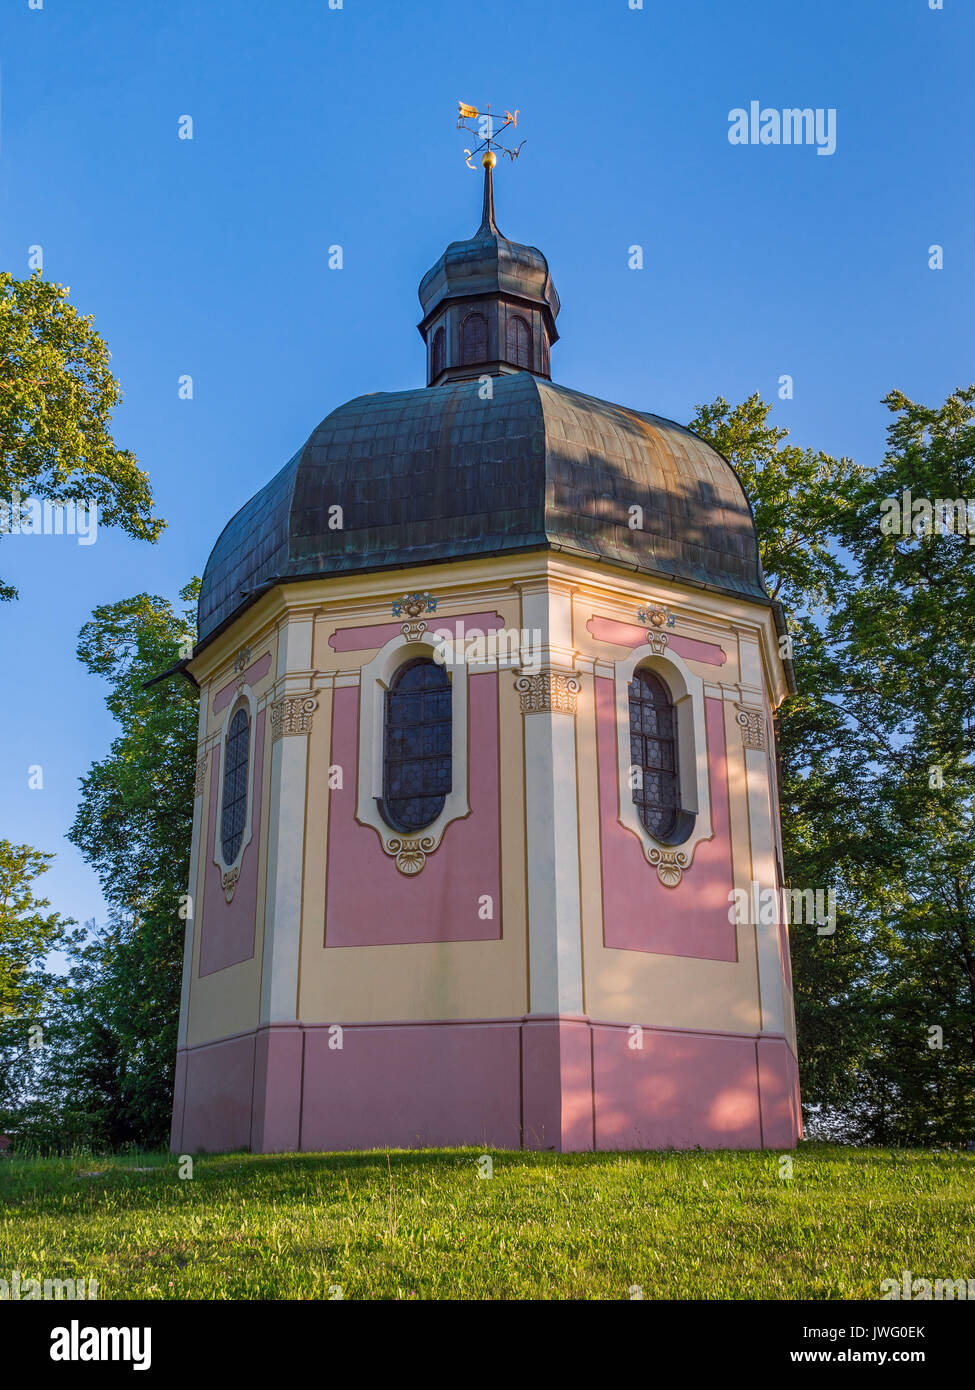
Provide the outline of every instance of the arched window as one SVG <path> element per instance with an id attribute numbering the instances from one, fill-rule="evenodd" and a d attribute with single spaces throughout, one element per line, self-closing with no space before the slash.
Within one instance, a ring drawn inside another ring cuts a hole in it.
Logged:
<path id="1" fill-rule="evenodd" d="M 413 832 L 429 825 L 439 816 L 452 785 L 451 747 L 452 743 L 451 693 L 447 673 L 443 665 L 425 658 L 406 663 L 394 676 L 385 698 L 385 712 L 382 815 L 394 829 Z"/>
<path id="2" fill-rule="evenodd" d="M 519 367 L 528 368 L 532 367 L 532 338 L 530 326 L 520 315 L 508 318 L 506 333 L 506 355 L 507 361 Z"/>
<path id="3" fill-rule="evenodd" d="M 236 711 L 230 723 L 225 743 L 222 805 L 221 844 L 224 863 L 230 867 L 236 861 L 246 823 L 250 729 L 250 722 L 246 710 L 242 708 Z"/>
<path id="4" fill-rule="evenodd" d="M 646 830 L 658 840 L 669 840 L 687 818 L 681 816 L 677 755 L 677 731 L 674 705 L 665 684 L 651 671 L 638 668 L 628 686 L 631 767 L 639 770 L 640 776 L 634 776 L 633 799 Z"/>
<path id="5" fill-rule="evenodd" d="M 445 332 L 443 327 L 438 327 L 433 338 L 431 352 L 431 380 L 435 380 L 438 375 L 445 369 Z"/>
<path id="6" fill-rule="evenodd" d="M 474 312 L 467 315 L 461 324 L 460 337 L 460 359 L 462 365 L 481 363 L 487 361 L 487 348 L 488 328 L 486 319 L 480 313 Z"/>

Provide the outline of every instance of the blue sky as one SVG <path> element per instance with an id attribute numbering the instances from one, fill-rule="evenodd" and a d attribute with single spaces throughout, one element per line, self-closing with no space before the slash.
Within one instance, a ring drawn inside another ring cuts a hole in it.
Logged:
<path id="1" fill-rule="evenodd" d="M 876 463 L 888 416 L 879 399 L 893 386 L 932 404 L 972 378 L 973 273 L 971 148 L 974 11 L 968 0 L 854 0 L 669 0 L 592 0 L 494 0 L 490 6 L 351 0 L 331 11 L 326 0 L 153 0 L 6 0 L 0 20 L 0 266 L 26 276 L 29 247 L 42 246 L 45 277 L 64 283 L 107 340 L 125 395 L 114 433 L 148 471 L 167 530 L 155 547 L 103 532 L 92 547 L 62 537 L 2 539 L 0 576 L 20 586 L 20 601 L 0 607 L 7 678 L 0 692 L 6 751 L 0 770 L 0 834 L 58 854 L 43 885 L 59 910 L 80 920 L 103 913 L 97 879 L 63 837 L 75 813 L 79 779 L 114 736 L 101 685 L 76 662 L 77 633 L 94 606 L 146 589 L 172 597 L 204 561 L 225 520 L 286 461 L 328 411 L 361 392 L 415 387 L 424 379 L 416 285 L 448 241 L 472 234 L 480 218 L 480 176 L 464 167 L 456 101 L 519 108 L 520 161 L 502 161 L 496 180 L 498 223 L 506 235 L 544 249 L 563 303 L 552 376 L 569 386 L 686 422 L 700 401 L 762 392 L 796 442 Z M 765 107 L 836 108 L 837 152 L 819 157 L 814 147 L 731 146 L 728 112 L 755 99 Z M 44 790 L 28 789 L 28 765 L 44 767 Z M 794 377 L 794 400 L 776 399 L 782 373 Z M 929 245 L 944 246 L 944 269 L 928 269 Z M 643 246 L 644 270 L 628 269 L 628 247 Z M 180 375 L 193 375 L 194 400 L 178 399 Z M 343 246 L 343 269 L 328 270 L 329 245 Z M 182 115 L 193 117 L 193 141 L 176 138 Z"/>

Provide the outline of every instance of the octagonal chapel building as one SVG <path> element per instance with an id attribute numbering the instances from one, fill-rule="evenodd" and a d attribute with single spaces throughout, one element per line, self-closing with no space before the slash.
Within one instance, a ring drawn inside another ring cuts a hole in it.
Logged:
<path id="1" fill-rule="evenodd" d="M 281 1151 L 455 1145 L 566 1150 L 792 1146 L 801 1127 L 787 927 L 734 920 L 733 890 L 778 889 L 782 872 L 771 713 L 790 691 L 791 667 L 779 657 L 783 617 L 765 589 L 750 505 L 729 463 L 678 423 L 555 385 L 549 373 L 560 303 L 544 255 L 498 231 L 487 168 L 482 223 L 471 239 L 452 243 L 420 283 L 427 386 L 361 396 L 330 412 L 289 462 L 226 525 L 205 565 L 197 647 L 185 667 L 201 694 L 191 874 L 172 1132 L 173 1149 Z"/>

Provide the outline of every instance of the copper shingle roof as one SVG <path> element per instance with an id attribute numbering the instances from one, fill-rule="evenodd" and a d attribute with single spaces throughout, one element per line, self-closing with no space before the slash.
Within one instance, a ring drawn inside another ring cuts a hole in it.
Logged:
<path id="1" fill-rule="evenodd" d="M 492 377 L 493 398 L 481 400 L 477 381 L 452 381 L 440 386 L 361 396 L 331 412 L 284 468 L 233 517 L 220 536 L 206 565 L 199 602 L 199 640 L 206 641 L 263 588 L 279 582 L 548 548 L 768 604 L 752 515 L 741 485 L 729 464 L 705 442 L 675 422 L 600 400 L 520 371 Z M 329 507 L 343 507 L 343 529 L 329 529 Z M 629 508 L 643 507 L 643 529 L 631 529 Z"/>

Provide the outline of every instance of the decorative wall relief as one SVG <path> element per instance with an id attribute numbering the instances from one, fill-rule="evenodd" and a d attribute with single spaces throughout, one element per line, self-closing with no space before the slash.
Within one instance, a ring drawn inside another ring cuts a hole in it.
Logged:
<path id="1" fill-rule="evenodd" d="M 747 748 L 762 750 L 766 749 L 766 722 L 764 710 L 740 705 L 736 705 L 738 712 L 736 716 L 737 722 L 741 728 L 743 745 Z"/>
<path id="2" fill-rule="evenodd" d="M 568 674 L 552 671 L 545 671 L 534 675 L 518 677 L 515 681 L 515 688 L 520 695 L 522 715 L 551 712 L 575 716 L 577 712 L 577 699 L 581 684 L 576 678 Z"/>
<path id="3" fill-rule="evenodd" d="M 436 611 L 438 604 L 438 599 L 425 590 L 416 592 L 404 594 L 401 598 L 393 601 L 391 610 L 394 617 L 400 617 L 405 613 L 411 621 L 403 622 L 401 629 L 403 636 L 412 641 L 418 640 L 427 629 L 427 622 L 418 620 L 421 613 L 427 612 L 432 613 Z"/>
<path id="4" fill-rule="evenodd" d="M 383 847 L 387 854 L 395 856 L 396 867 L 402 873 L 409 875 L 419 873 L 425 864 L 427 854 L 435 848 L 437 842 L 435 837 L 427 835 L 422 837 L 408 838 L 391 837 L 383 840 Z"/>
<path id="5" fill-rule="evenodd" d="M 660 603 L 652 602 L 637 611 L 638 621 L 649 625 L 646 635 L 648 644 L 655 655 L 662 655 L 670 642 L 663 628 L 673 628 L 676 620 L 675 616 Z"/>
<path id="6" fill-rule="evenodd" d="M 646 855 L 648 862 L 656 867 L 659 881 L 666 887 L 673 888 L 680 884 L 683 872 L 688 863 L 688 855 L 680 850 L 663 850 L 653 847 L 646 850 Z"/>
<path id="7" fill-rule="evenodd" d="M 317 707 L 317 700 L 314 695 L 283 696 L 271 705 L 271 720 L 272 742 L 285 735 L 306 735 L 311 733 L 313 714 Z"/>

